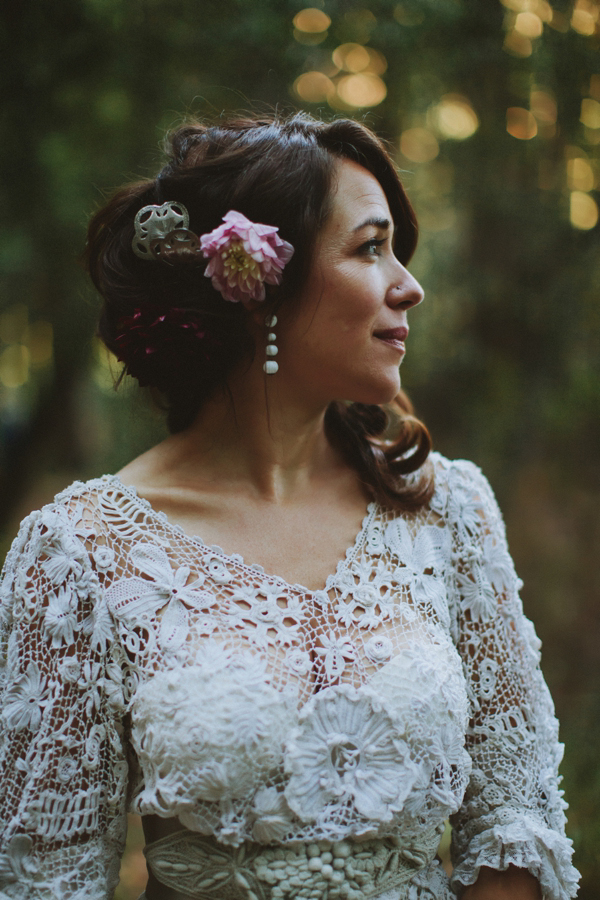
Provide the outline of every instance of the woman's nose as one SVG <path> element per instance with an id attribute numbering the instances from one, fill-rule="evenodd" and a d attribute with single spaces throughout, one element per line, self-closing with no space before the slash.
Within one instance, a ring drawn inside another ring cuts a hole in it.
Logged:
<path id="1" fill-rule="evenodd" d="M 400 307 L 406 310 L 421 303 L 424 298 L 424 291 L 419 283 L 401 264 L 396 283 L 391 286 L 388 292 L 387 302 L 394 307 Z"/>

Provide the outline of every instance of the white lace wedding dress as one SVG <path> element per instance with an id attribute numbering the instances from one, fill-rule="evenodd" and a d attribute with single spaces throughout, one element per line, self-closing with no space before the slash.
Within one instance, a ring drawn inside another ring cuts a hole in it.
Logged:
<path id="1" fill-rule="evenodd" d="M 74 485 L 24 521 L 7 559 L 1 588 L 0 893 L 1 900 L 107 900 L 116 886 L 128 811 L 160 817 L 165 832 L 146 849 L 148 862 L 165 898 L 203 900 L 344 900 L 443 900 L 476 879 L 479 867 L 525 866 L 539 879 L 547 900 L 575 897 L 577 873 L 571 865 L 557 768 L 561 755 L 552 703 L 538 667 L 539 643 L 518 602 L 518 582 L 507 550 L 501 517 L 487 482 L 472 463 L 450 463 L 434 453 L 436 491 L 431 503 L 416 515 L 398 514 L 372 503 L 355 542 L 320 592 L 288 583 L 185 534 L 112 476 Z M 434 856 L 445 819 L 453 822 L 453 887 Z"/>

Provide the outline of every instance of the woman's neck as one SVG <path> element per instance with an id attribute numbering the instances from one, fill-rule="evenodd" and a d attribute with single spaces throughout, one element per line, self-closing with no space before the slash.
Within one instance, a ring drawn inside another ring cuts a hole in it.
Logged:
<path id="1" fill-rule="evenodd" d="M 243 486 L 263 499 L 282 504 L 301 495 L 310 481 L 325 479 L 347 468 L 326 438 L 324 427 L 325 407 L 298 402 L 283 379 L 265 377 L 255 364 L 230 381 L 229 394 L 222 394 L 204 405 L 192 426 L 185 431 L 167 439 L 161 447 L 164 465 L 179 480 L 191 483 L 200 471 L 203 479 Z"/>

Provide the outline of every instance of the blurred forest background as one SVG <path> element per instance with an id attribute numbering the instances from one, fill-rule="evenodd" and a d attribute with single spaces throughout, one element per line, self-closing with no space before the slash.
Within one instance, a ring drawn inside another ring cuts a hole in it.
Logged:
<path id="1" fill-rule="evenodd" d="M 23 516 L 72 481 L 112 472 L 163 436 L 162 421 L 130 383 L 115 394 L 112 377 L 119 370 L 98 345 L 94 335 L 98 303 L 78 264 L 88 216 L 122 182 L 153 174 L 161 165 L 161 137 L 185 117 L 218 117 L 223 111 L 303 108 L 326 118 L 342 114 L 358 117 L 391 141 L 421 223 L 421 241 L 411 269 L 424 285 L 427 301 L 415 313 L 403 381 L 442 453 L 475 459 L 490 478 L 505 513 L 512 552 L 525 583 L 524 604 L 545 644 L 544 670 L 554 696 L 567 749 L 562 773 L 570 807 L 569 829 L 583 876 L 581 900 L 597 899 L 600 880 L 600 256 L 597 189 L 600 183 L 600 6 L 596 0 L 316 0 L 310 9 L 300 0 L 8 0 L 0 13 L 5 49 L 0 57 L 3 91 L 0 152 L 0 532 L 3 555 Z M 128 900 L 143 890 L 139 827 L 134 820 L 118 898 Z"/>

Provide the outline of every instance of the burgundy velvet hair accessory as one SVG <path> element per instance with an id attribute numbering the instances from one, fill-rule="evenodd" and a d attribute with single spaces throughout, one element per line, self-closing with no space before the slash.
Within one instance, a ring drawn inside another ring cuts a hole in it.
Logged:
<path id="1" fill-rule="evenodd" d="M 166 390 L 174 372 L 178 372 L 179 376 L 187 369 L 192 376 L 203 365 L 210 363 L 220 344 L 200 315 L 193 311 L 174 307 L 165 311 L 156 307 L 146 306 L 135 308 L 133 315 L 121 318 L 118 323 L 118 333 L 115 340 L 117 359 L 125 364 L 127 373 L 136 378 L 141 386 L 154 385 L 160 390 Z"/>

